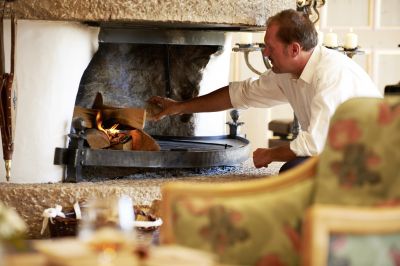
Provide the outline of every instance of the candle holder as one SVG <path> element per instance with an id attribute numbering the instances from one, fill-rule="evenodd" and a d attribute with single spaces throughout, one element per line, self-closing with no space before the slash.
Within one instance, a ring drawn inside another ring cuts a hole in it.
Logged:
<path id="1" fill-rule="evenodd" d="M 325 46 L 326 48 L 330 49 L 335 50 L 344 54 L 350 58 L 353 58 L 354 55 L 361 54 L 365 54 L 365 51 L 361 50 L 359 46 L 358 46 L 355 48 L 346 48 L 342 46 L 333 47 Z"/>
<path id="2" fill-rule="evenodd" d="M 353 58 L 354 55 L 361 54 L 365 54 L 365 51 L 361 50 L 359 46 L 358 46 L 354 48 L 346 48 L 341 46 L 339 50 L 340 51 L 344 53 L 344 54 L 350 58 Z"/>
<path id="3" fill-rule="evenodd" d="M 296 7 L 297 11 L 301 11 L 308 15 L 310 19 L 314 24 L 318 21 L 320 17 L 320 12 L 319 14 L 318 8 L 320 8 L 324 5 L 325 5 L 326 0 L 296 0 Z"/>
<path id="4" fill-rule="evenodd" d="M 232 47 L 232 51 L 237 52 L 243 52 L 244 54 L 245 62 L 247 66 L 250 70 L 258 75 L 261 75 L 262 73 L 254 68 L 249 61 L 249 54 L 250 52 L 259 51 L 263 60 L 264 65 L 266 69 L 270 69 L 272 67 L 268 59 L 263 55 L 263 51 L 265 47 L 265 43 L 236 43 L 236 47 Z"/>
<path id="5" fill-rule="evenodd" d="M 338 46 L 334 47 L 329 46 L 325 45 L 323 46 L 325 47 L 332 50 L 339 50 L 339 47 Z"/>

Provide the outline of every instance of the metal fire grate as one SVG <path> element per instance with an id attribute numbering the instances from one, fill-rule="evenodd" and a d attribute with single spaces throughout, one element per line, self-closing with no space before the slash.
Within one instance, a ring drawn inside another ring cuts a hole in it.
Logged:
<path id="1" fill-rule="evenodd" d="M 75 126 L 75 133 L 70 134 L 71 141 L 68 148 L 56 148 L 54 160 L 54 165 L 66 165 L 66 173 L 65 182 L 79 182 L 83 180 L 82 175 L 82 166 L 89 166 L 126 167 L 151 168 L 193 168 L 223 166 L 235 165 L 247 159 L 250 149 L 248 140 L 244 138 L 236 136 L 227 136 L 182 137 L 160 136 L 153 136 L 157 141 L 161 147 L 161 151 L 131 151 L 100 149 L 91 149 L 84 146 L 85 136 L 85 130 L 83 127 Z"/>

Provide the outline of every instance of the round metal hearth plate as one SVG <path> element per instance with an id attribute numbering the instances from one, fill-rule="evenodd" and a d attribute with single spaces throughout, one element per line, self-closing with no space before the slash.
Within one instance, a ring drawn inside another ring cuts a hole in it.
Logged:
<path id="1" fill-rule="evenodd" d="M 129 151 L 113 150 L 91 149 L 85 149 L 83 157 L 83 165 L 88 166 L 109 166 L 120 167 L 179 168 L 186 168 L 207 167 L 235 165 L 247 159 L 248 159 L 250 149 L 248 140 L 241 137 L 233 137 L 225 136 L 210 136 L 180 137 L 158 136 L 153 136 L 157 141 L 161 147 L 161 151 Z"/>

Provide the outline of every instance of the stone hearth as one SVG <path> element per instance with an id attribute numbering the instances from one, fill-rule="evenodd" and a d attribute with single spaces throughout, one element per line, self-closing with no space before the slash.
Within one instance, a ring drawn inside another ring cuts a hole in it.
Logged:
<path id="1" fill-rule="evenodd" d="M 255 169 L 252 165 L 251 158 L 243 163 L 238 167 L 233 167 L 224 170 L 209 172 L 212 175 L 206 175 L 203 171 L 195 174 L 182 170 L 177 177 L 172 176 L 171 172 L 166 173 L 164 177 L 159 177 L 160 174 L 149 177 L 143 176 L 126 177 L 122 179 L 92 182 L 70 183 L 40 184 L 21 184 L 3 183 L 0 187 L 0 200 L 9 206 L 14 207 L 26 222 L 28 226 L 28 238 L 38 238 L 49 237 L 48 233 L 40 235 L 42 223 L 42 219 L 41 215 L 44 209 L 54 206 L 58 204 L 64 207 L 71 207 L 76 200 L 80 202 L 84 201 L 92 197 L 98 197 L 103 198 L 122 195 L 129 195 L 133 200 L 135 205 L 150 205 L 154 199 L 161 199 L 160 188 L 164 183 L 176 181 L 199 182 L 212 182 L 219 183 L 249 180 L 254 179 L 263 178 L 277 174 L 282 163 L 277 162 L 273 163 L 267 168 Z"/>

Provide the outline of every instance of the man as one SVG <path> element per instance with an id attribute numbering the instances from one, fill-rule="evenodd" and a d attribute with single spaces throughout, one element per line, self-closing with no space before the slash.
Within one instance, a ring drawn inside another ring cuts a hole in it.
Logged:
<path id="1" fill-rule="evenodd" d="M 227 86 L 205 95 L 183 102 L 179 102 L 169 99 L 156 96 L 151 98 L 149 102 L 160 106 L 163 110 L 156 116 L 156 120 L 168 115 L 175 115 L 187 113 L 208 112 L 225 110 L 230 108 L 269 107 L 285 103 L 290 103 L 298 119 L 300 126 L 300 131 L 296 139 L 292 141 L 288 145 L 274 148 L 259 148 L 254 151 L 253 156 L 254 165 L 258 168 L 267 166 L 274 161 L 283 161 L 288 162 L 281 168 L 281 172 L 290 168 L 307 158 L 318 154 L 322 151 L 327 135 L 330 119 L 338 105 L 347 100 L 354 97 L 383 97 L 364 70 L 346 56 L 339 52 L 318 46 L 317 33 L 311 21 L 303 14 L 293 10 L 285 10 L 268 19 L 264 40 L 265 44 L 264 55 L 268 57 L 273 66 L 271 70 L 264 73 L 256 80 L 250 79 L 240 82 L 232 82 Z"/>

